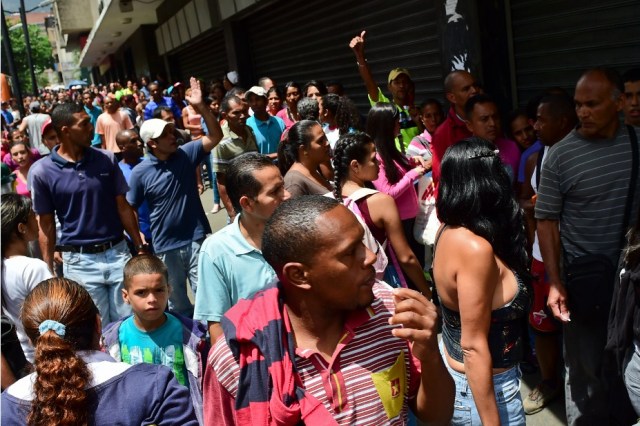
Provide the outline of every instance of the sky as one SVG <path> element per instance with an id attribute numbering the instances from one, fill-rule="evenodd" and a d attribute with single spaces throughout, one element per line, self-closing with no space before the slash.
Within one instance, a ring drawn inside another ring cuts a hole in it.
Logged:
<path id="1" fill-rule="evenodd" d="M 20 4 L 20 0 L 1 0 L 3 8 L 8 11 L 17 12 L 19 8 Z M 25 5 L 25 9 L 28 10 L 38 5 L 43 0 L 24 0 Z M 49 10 L 51 6 L 48 6 L 38 11 L 45 11 Z"/>

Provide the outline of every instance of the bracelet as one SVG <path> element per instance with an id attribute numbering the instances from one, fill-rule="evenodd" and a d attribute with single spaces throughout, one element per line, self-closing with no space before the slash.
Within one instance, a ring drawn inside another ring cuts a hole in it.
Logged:
<path id="1" fill-rule="evenodd" d="M 357 60 L 356 62 L 359 67 L 361 67 L 366 66 L 367 62 L 367 59 L 365 59 L 364 62 L 364 64 L 360 64 Z"/>
<path id="2" fill-rule="evenodd" d="M 149 245 L 147 244 L 139 244 L 141 245 L 137 245 L 136 248 L 137 251 L 148 251 Z"/>

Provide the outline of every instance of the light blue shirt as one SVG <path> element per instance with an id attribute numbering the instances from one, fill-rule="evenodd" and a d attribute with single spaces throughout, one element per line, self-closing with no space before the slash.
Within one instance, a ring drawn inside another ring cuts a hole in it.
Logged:
<path id="1" fill-rule="evenodd" d="M 241 299 L 246 299 L 275 282 L 275 272 L 263 257 L 261 251 L 250 245 L 241 233 L 239 221 L 241 214 L 238 214 L 233 223 L 207 238 L 202 245 L 199 256 L 198 269 L 199 285 L 196 293 L 194 319 L 219 322 L 224 313 Z"/>
<path id="2" fill-rule="evenodd" d="M 246 125 L 253 129 L 258 148 L 261 154 L 269 154 L 277 152 L 278 147 L 282 134 L 285 129 L 285 124 L 283 120 L 278 117 L 269 116 L 268 121 L 261 121 L 254 116 L 249 117 L 246 121 Z"/>

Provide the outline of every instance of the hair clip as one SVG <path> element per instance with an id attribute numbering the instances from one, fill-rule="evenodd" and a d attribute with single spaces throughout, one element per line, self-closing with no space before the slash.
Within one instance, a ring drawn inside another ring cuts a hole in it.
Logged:
<path id="1" fill-rule="evenodd" d="M 471 155 L 467 158 L 470 159 L 475 159 L 491 157 L 496 156 L 499 154 L 499 149 L 495 149 L 495 150 L 478 154 L 476 155 Z"/>
<path id="2" fill-rule="evenodd" d="M 64 337 L 66 333 L 66 326 L 61 323 L 54 320 L 45 320 L 40 324 L 38 328 L 41 336 L 52 329 L 59 337 Z"/>

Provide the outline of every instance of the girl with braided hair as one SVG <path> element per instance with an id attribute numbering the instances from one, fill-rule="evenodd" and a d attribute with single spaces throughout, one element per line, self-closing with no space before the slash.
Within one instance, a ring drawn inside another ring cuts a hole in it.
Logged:
<path id="1" fill-rule="evenodd" d="M 372 189 L 371 182 L 377 179 L 379 168 L 374 141 L 365 133 L 359 131 L 341 136 L 335 147 L 333 162 L 336 175 L 336 188 L 334 194 L 336 199 L 343 200 L 349 208 L 349 203 L 355 203 L 360 214 L 379 244 L 386 248 L 387 256 L 392 260 L 385 272 L 385 281 L 393 286 L 411 286 L 431 298 L 431 292 L 421 266 L 406 240 L 397 208 L 392 197 Z M 405 280 L 404 273 L 409 280 Z"/>
<path id="2" fill-rule="evenodd" d="M 35 372 L 12 385 L 1 396 L 2 409 L 1 418 L 2 425 L 103 425 L 107 424 L 184 425 L 197 426 L 197 422 L 187 388 L 179 385 L 170 369 L 161 365 L 145 364 L 130 365 L 114 361 L 109 355 L 99 351 L 100 345 L 101 322 L 98 311 L 88 292 L 75 282 L 62 278 L 51 278 L 40 283 L 25 299 L 21 315 L 25 332 L 35 346 Z"/>

